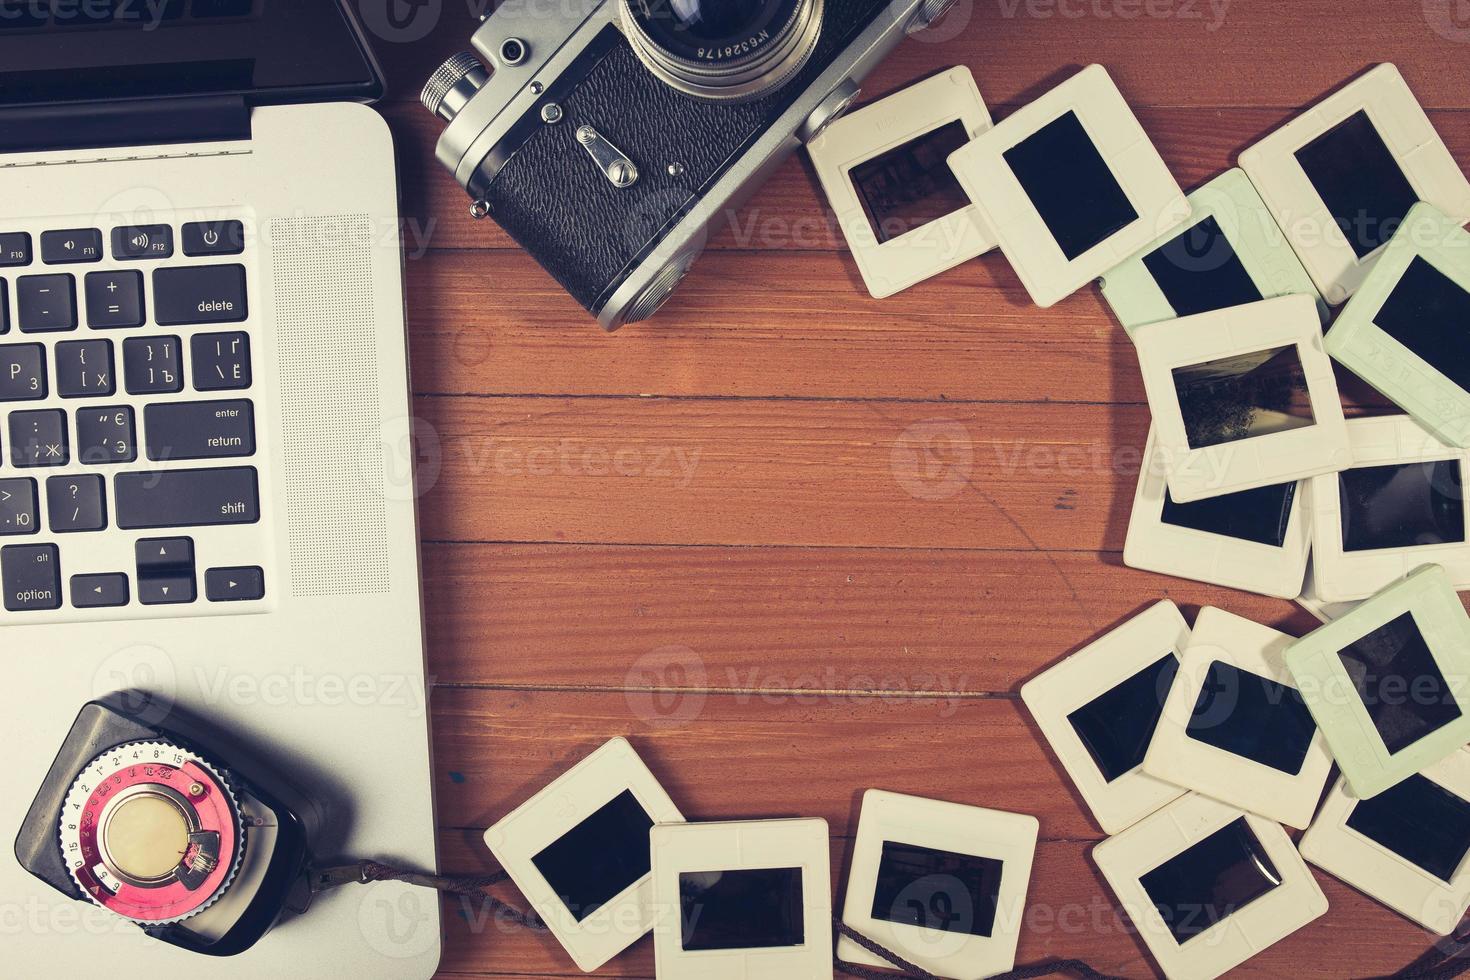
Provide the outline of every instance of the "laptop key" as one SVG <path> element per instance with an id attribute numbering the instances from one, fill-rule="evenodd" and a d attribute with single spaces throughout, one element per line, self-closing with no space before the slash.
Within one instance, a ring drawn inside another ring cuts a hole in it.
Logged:
<path id="1" fill-rule="evenodd" d="M 263 568 L 251 566 L 251 567 L 217 568 L 207 570 L 205 578 L 207 599 L 211 602 L 254 601 L 264 598 L 265 590 Z"/>
<path id="2" fill-rule="evenodd" d="M 243 332 L 196 334 L 191 340 L 191 351 L 193 386 L 197 391 L 223 391 L 249 388 L 252 383 L 249 336 Z"/>
<path id="3" fill-rule="evenodd" d="M 39 344 L 18 345 L 0 346 L 0 402 L 13 401 L 40 400 L 48 396 L 45 349 Z"/>
<path id="4" fill-rule="evenodd" d="M 66 414 L 61 410 L 13 411 L 9 418 L 10 456 L 13 465 L 22 468 L 65 466 L 70 460 Z"/>
<path id="5" fill-rule="evenodd" d="M 134 410 L 130 405 L 81 409 L 76 414 L 77 445 L 76 450 L 78 461 L 84 465 L 102 465 L 131 462 L 137 459 L 137 445 Z"/>
<path id="6" fill-rule="evenodd" d="M 174 249 L 172 228 L 168 225 L 118 226 L 111 231 L 113 257 L 119 260 L 162 259 L 172 257 Z"/>
<path id="7" fill-rule="evenodd" d="M 98 228 L 50 231 L 44 232 L 40 236 L 42 261 L 48 264 L 89 263 L 100 261 L 103 257 L 103 235 Z"/>
<path id="8" fill-rule="evenodd" d="M 156 269 L 153 274 L 154 318 L 160 326 L 232 322 L 241 322 L 247 318 L 246 279 L 244 265 L 227 265 Z"/>
<path id="9" fill-rule="evenodd" d="M 80 475 L 76 476 L 52 477 L 47 480 L 47 506 L 50 530 L 54 533 L 66 533 L 99 531 L 107 528 L 107 513 L 103 478 L 99 475 Z"/>
<path id="10" fill-rule="evenodd" d="M 244 251 L 244 227 L 242 222 L 237 220 L 224 221 L 187 223 L 182 227 L 182 248 L 186 256 L 236 255 Z"/>
<path id="11" fill-rule="evenodd" d="M 56 393 L 63 398 L 100 397 L 114 394 L 116 387 L 114 377 L 113 348 L 110 340 L 64 341 L 56 345 Z"/>
<path id="12" fill-rule="evenodd" d="M 78 324 L 74 276 L 68 274 L 21 276 L 16 282 L 16 296 L 17 318 L 20 331 L 26 333 L 58 332 L 75 330 Z"/>
<path id="13" fill-rule="evenodd" d="M 123 347 L 125 388 L 130 395 L 180 392 L 183 387 L 180 341 L 178 337 L 126 338 Z"/>
<path id="14" fill-rule="evenodd" d="M 73 575 L 70 580 L 70 597 L 72 607 L 79 609 L 114 608 L 128 605 L 130 598 L 129 580 L 126 574 L 120 573 Z"/>
<path id="15" fill-rule="evenodd" d="M 0 267 L 12 267 L 29 265 L 32 260 L 32 239 L 28 233 L 20 232 L 0 233 Z"/>
<path id="16" fill-rule="evenodd" d="M 249 456 L 255 453 L 255 440 L 252 403 L 247 400 L 152 404 L 145 407 L 146 456 L 153 461 L 210 459 Z"/>
<path id="17" fill-rule="evenodd" d="M 8 334 L 10 327 L 9 299 L 8 296 L 8 283 L 4 280 L 0 278 L 0 335 Z"/>
<path id="18" fill-rule="evenodd" d="M 32 535 L 38 533 L 38 496 L 36 480 L 27 478 L 0 479 L 0 536 Z"/>
<path id="19" fill-rule="evenodd" d="M 88 327 L 95 329 L 128 328 L 142 326 L 145 321 L 143 274 L 135 270 L 88 273 L 85 279 L 85 287 Z"/>
<path id="20" fill-rule="evenodd" d="M 158 529 L 257 523 L 260 517 L 257 471 L 252 467 L 119 473 L 114 478 L 115 513 L 118 527 L 125 529 Z"/>
<path id="21" fill-rule="evenodd" d="M 197 598 L 193 541 L 189 538 L 140 539 L 135 546 L 135 555 L 139 601 L 146 605 L 157 605 L 191 603 Z"/>
<path id="22" fill-rule="evenodd" d="M 0 582 L 3 586 L 4 607 L 11 612 L 54 610 L 61 607 L 61 575 L 58 550 L 56 545 L 11 545 L 0 548 Z"/>

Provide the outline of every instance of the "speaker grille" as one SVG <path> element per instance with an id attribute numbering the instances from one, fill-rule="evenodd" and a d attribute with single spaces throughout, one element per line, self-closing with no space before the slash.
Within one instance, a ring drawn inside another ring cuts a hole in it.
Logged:
<path id="1" fill-rule="evenodd" d="M 288 536 L 294 596 L 386 594 L 391 586 L 386 514 L 379 374 L 372 255 L 372 224 L 366 214 L 272 220 L 268 227 L 275 268 L 275 306 L 282 399 Z"/>

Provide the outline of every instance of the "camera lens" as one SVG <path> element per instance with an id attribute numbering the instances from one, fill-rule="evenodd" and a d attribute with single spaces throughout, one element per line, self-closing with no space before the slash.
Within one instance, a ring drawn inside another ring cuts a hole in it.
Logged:
<path id="1" fill-rule="evenodd" d="M 743 101 L 766 95 L 791 79 L 806 63 L 815 48 L 822 25 L 823 0 L 622 0 L 623 19 L 631 44 L 649 70 L 676 89 L 697 98 L 716 101 Z"/>

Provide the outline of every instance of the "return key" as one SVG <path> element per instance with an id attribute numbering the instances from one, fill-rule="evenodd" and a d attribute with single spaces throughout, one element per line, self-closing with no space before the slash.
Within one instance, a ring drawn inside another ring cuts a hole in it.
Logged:
<path id="1" fill-rule="evenodd" d="M 249 456 L 255 453 L 255 441 L 252 404 L 248 399 L 204 402 L 150 404 L 145 408 L 145 434 L 147 457 L 153 461 L 210 459 Z"/>

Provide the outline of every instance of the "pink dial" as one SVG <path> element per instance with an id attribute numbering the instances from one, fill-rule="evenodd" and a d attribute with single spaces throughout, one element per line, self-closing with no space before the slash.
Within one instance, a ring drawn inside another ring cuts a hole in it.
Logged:
<path id="1" fill-rule="evenodd" d="M 75 881 L 95 903 L 140 923 L 161 924 L 189 917 L 214 902 L 233 879 L 243 852 L 243 831 L 238 804 L 225 779 L 196 754 L 163 742 L 144 742 L 121 746 L 101 755 L 76 778 L 63 811 L 60 842 Z"/>

